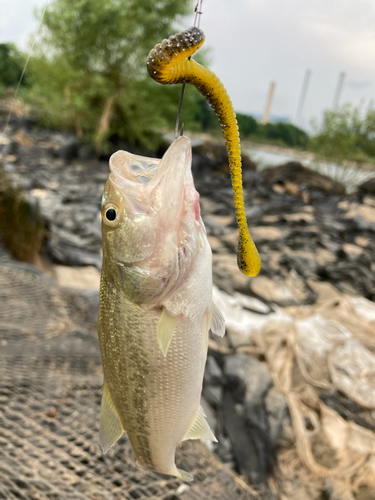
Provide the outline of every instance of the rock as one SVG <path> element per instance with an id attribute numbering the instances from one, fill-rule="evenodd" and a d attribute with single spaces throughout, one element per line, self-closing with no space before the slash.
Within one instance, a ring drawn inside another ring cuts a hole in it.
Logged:
<path id="1" fill-rule="evenodd" d="M 102 257 L 98 253 L 89 252 L 84 249 L 86 248 L 91 248 L 89 244 L 79 237 L 75 237 L 71 243 L 67 241 L 64 237 L 58 237 L 62 234 L 61 230 L 59 233 L 52 233 L 51 238 L 47 241 L 46 248 L 47 255 L 54 263 L 70 266 L 94 266 L 99 270 L 101 270 Z"/>
<path id="2" fill-rule="evenodd" d="M 275 500 L 276 497 L 269 491 L 267 476 L 270 470 L 273 454 L 272 446 L 266 429 L 259 425 L 253 427 L 246 418 L 246 412 L 244 406 L 235 402 L 234 394 L 228 389 L 225 388 L 223 402 L 223 417 L 225 428 L 231 442 L 237 467 L 241 475 L 245 475 L 261 494 L 260 498 L 264 499 Z M 230 458 L 230 455 L 224 456 L 222 458 Z M 221 451 L 219 444 L 218 451 Z M 265 415 L 264 406 L 263 413 Z"/>
<path id="3" fill-rule="evenodd" d="M 271 279 L 263 275 L 259 275 L 249 282 L 249 286 L 254 295 L 266 302 L 275 304 L 281 307 L 287 307 L 291 306 L 312 304 L 317 300 L 318 296 L 303 277 L 298 272 L 300 263 L 297 257 L 293 258 L 285 254 L 280 258 L 279 263 L 286 266 L 289 272 L 286 279 L 279 277 L 275 277 Z M 298 265 L 295 268 L 293 265 L 296 261 Z"/>
<path id="4" fill-rule="evenodd" d="M 245 413 L 244 406 L 237 403 L 231 389 L 224 389 L 223 408 L 224 425 L 232 445 L 236 461 L 240 474 L 246 475 L 250 480 L 252 484 L 259 485 L 267 482 L 267 469 L 264 454 L 261 447 L 261 457 L 258 453 L 253 433 L 249 432 L 249 427 Z"/>
<path id="5" fill-rule="evenodd" d="M 257 226 L 253 228 L 252 227 L 252 232 L 251 232 L 253 239 L 256 243 L 258 243 L 264 240 L 268 241 L 281 239 L 283 235 L 283 231 L 280 229 L 276 227 L 266 226 Z"/>
<path id="6" fill-rule="evenodd" d="M 225 428 L 231 440 L 237 464 L 241 473 L 245 474 L 253 484 L 267 486 L 267 474 L 273 454 L 272 442 L 268 433 L 268 425 L 267 414 L 264 399 L 272 384 L 271 376 L 259 361 L 252 356 L 241 353 L 233 355 L 229 355 L 224 358 L 224 375 L 223 414 Z"/>
<path id="7" fill-rule="evenodd" d="M 289 271 L 293 269 L 301 276 L 308 278 L 315 277 L 317 272 L 318 264 L 316 259 L 305 257 L 299 255 L 291 254 L 284 254 L 280 258 L 279 263 L 281 266 L 285 266 Z M 315 295 L 315 300 L 317 298 Z"/>
<path id="8" fill-rule="evenodd" d="M 370 204 L 359 204 L 353 202 L 348 205 L 348 209 L 344 216 L 345 219 L 348 219 L 354 223 L 354 227 L 358 230 L 370 230 L 375 232 L 375 207 Z"/>
<path id="9" fill-rule="evenodd" d="M 220 385 L 223 380 L 223 375 L 222 371 L 219 366 L 214 357 L 208 354 L 205 370 L 204 383 L 208 385 Z"/>
<path id="10" fill-rule="evenodd" d="M 345 195 L 345 187 L 343 184 L 328 177 L 303 166 L 300 162 L 288 162 L 286 164 L 274 167 L 264 169 L 261 173 L 269 183 L 274 184 L 284 184 L 292 182 L 304 189 L 318 189 L 326 194 L 337 195 Z"/>
<path id="11" fill-rule="evenodd" d="M 253 170 L 246 170 L 242 172 L 242 176 L 244 189 L 249 190 L 256 190 L 260 195 L 264 196 L 268 196 L 269 192 L 270 192 L 269 185 L 263 176 L 259 173 Z"/>
<path id="12" fill-rule="evenodd" d="M 375 432 L 375 419 L 371 417 L 368 411 L 367 411 L 355 402 L 336 390 L 331 391 L 325 391 L 320 394 L 320 399 L 328 406 L 334 410 L 347 421 L 352 421 L 363 427 L 371 430 Z"/>
<path id="13" fill-rule="evenodd" d="M 216 449 L 216 453 L 219 457 L 224 463 L 228 463 L 234 467 L 234 462 L 235 462 L 231 440 L 227 437 L 223 436 L 220 436 L 220 439 Z"/>
<path id="14" fill-rule="evenodd" d="M 351 300 L 351 304 L 357 316 L 361 319 L 370 322 L 375 322 L 375 303 L 363 297 L 353 297 Z"/>
<path id="15" fill-rule="evenodd" d="M 22 147 L 27 146 L 27 147 L 34 146 L 34 141 L 23 129 L 19 129 L 14 133 L 14 137 L 18 145 Z"/>
<path id="16" fill-rule="evenodd" d="M 78 157 L 79 149 L 79 145 L 78 143 L 74 138 L 67 143 L 59 148 L 51 148 L 48 150 L 51 155 L 52 156 L 56 158 L 61 158 L 66 161 L 70 161 L 77 158 Z"/>
<path id="17" fill-rule="evenodd" d="M 203 389 L 203 395 L 209 404 L 214 408 L 219 409 L 222 403 L 222 394 L 223 392 L 222 387 L 218 386 L 204 386 Z"/>
<path id="18" fill-rule="evenodd" d="M 342 292 L 351 295 L 359 295 L 373 301 L 375 300 L 375 277 L 368 264 L 363 262 L 360 256 L 350 261 L 344 260 L 332 263 L 328 263 L 324 266 L 319 266 L 317 270 L 317 274 L 321 279 L 330 281 L 332 283 Z"/>
<path id="19" fill-rule="evenodd" d="M 97 291 L 100 286 L 100 273 L 97 268 L 92 266 L 78 267 L 55 265 L 52 271 L 53 277 L 60 287 L 77 288 L 85 288 L 92 289 Z"/>
<path id="20" fill-rule="evenodd" d="M 257 401 L 261 401 L 272 385 L 272 379 L 269 373 L 259 361 L 255 357 L 243 353 L 225 356 L 224 365 L 225 386 L 231 388 L 237 402 L 243 401 L 250 406 Z"/>
<path id="21" fill-rule="evenodd" d="M 5 158 L 6 158 L 11 155 L 16 155 L 18 151 L 18 144 L 16 140 L 12 139 L 13 140 L 9 140 L 9 142 L 5 143 L 1 148 L 2 157 Z"/>
<path id="22" fill-rule="evenodd" d="M 244 173 L 247 172 L 252 171 L 250 172 L 255 172 L 257 166 L 256 165 L 250 158 L 250 157 L 244 154 L 242 154 L 241 157 L 242 166 L 242 170 Z"/>
<path id="23" fill-rule="evenodd" d="M 85 305 L 85 309 L 87 316 L 92 323 L 96 323 L 98 317 L 99 307 L 99 289 L 94 290 L 89 288 L 81 288 L 76 290 L 77 295 L 82 299 Z"/>
<path id="24" fill-rule="evenodd" d="M 375 195 L 375 177 L 371 177 L 371 178 L 364 182 L 358 186 L 358 192 L 363 194 L 366 193 L 370 194 Z"/>
<path id="25" fill-rule="evenodd" d="M 269 391 L 265 398 L 265 402 L 268 418 L 268 424 L 269 434 L 273 447 L 276 447 L 279 438 L 281 433 L 284 420 L 288 409 L 286 401 L 284 397 L 276 388 L 272 387 Z"/>
<path id="26" fill-rule="evenodd" d="M 206 214 L 202 217 L 206 227 L 207 233 L 211 236 L 221 236 L 228 233 L 229 231 L 226 225 L 221 224 L 219 220 L 213 215 Z"/>
<path id="27" fill-rule="evenodd" d="M 228 155 L 227 154 L 226 146 L 222 144 L 217 144 L 207 141 L 193 148 L 193 163 L 194 171 L 198 171 L 198 166 L 208 168 L 209 166 L 211 170 L 217 171 L 225 173 L 229 173 Z M 246 155 L 242 154 L 241 157 L 243 171 L 256 171 L 256 164 Z"/>
<path id="28" fill-rule="evenodd" d="M 25 131 L 31 132 L 35 126 L 38 122 L 38 119 L 34 117 L 30 116 L 14 115 L 11 118 L 10 123 L 15 130 L 18 129 L 27 130 Z"/>

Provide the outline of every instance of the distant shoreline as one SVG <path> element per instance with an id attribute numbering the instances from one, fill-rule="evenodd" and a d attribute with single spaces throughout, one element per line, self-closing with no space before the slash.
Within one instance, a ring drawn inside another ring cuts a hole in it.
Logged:
<path id="1" fill-rule="evenodd" d="M 368 171 L 375 171 L 375 163 L 366 163 L 351 161 L 344 161 L 324 158 L 320 157 L 316 154 L 309 151 L 271 144 L 260 143 L 248 140 L 249 139 L 241 139 L 241 146 L 242 150 L 256 149 L 262 151 L 285 156 L 291 156 L 295 158 L 295 161 L 300 161 L 307 160 L 310 162 L 314 162 L 335 163 L 344 167 L 350 167 Z M 224 144 L 224 140 L 222 136 L 205 133 L 186 131 L 186 134 L 190 137 L 196 140 L 200 140 L 204 142 L 211 142 L 219 144 Z"/>

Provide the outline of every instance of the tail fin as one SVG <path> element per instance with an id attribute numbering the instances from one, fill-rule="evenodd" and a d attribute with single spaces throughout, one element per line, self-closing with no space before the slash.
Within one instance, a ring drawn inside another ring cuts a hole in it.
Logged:
<path id="1" fill-rule="evenodd" d="M 181 469 L 178 469 L 174 464 L 174 468 L 171 471 L 167 472 L 153 469 L 149 469 L 145 467 L 138 462 L 138 460 L 136 460 L 136 462 L 137 466 L 143 469 L 154 470 L 157 472 L 177 477 L 178 478 L 185 482 L 192 482 L 194 479 L 193 475 Z"/>

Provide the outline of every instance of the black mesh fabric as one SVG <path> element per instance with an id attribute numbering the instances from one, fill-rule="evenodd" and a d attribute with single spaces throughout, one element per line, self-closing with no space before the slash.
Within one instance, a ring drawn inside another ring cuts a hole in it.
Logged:
<path id="1" fill-rule="evenodd" d="M 145 471 L 136 466 L 132 450 L 126 437 L 122 438 L 106 456 L 102 455 L 98 442 L 99 416 L 102 388 L 102 373 L 95 321 L 95 312 L 97 297 L 62 289 L 33 267 L 3 258 L 0 262 L 0 499 L 55 500 L 195 499 L 254 499 L 249 488 L 229 470 L 200 442 L 187 442 L 177 452 L 177 465 L 193 474 L 196 480 L 190 485 L 184 486 L 180 480 Z"/>

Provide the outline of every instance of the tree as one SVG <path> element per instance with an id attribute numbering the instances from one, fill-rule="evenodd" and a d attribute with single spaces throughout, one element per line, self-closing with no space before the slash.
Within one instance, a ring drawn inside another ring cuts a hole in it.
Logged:
<path id="1" fill-rule="evenodd" d="M 87 133 L 94 137 L 97 144 L 114 132 L 125 135 L 130 142 L 150 143 L 156 130 L 166 124 L 165 116 L 171 115 L 172 99 L 175 114 L 178 89 L 161 88 L 147 76 L 145 61 L 149 52 L 158 42 L 174 33 L 173 24 L 179 17 L 193 11 L 192 0 L 55 0 L 46 11 L 37 54 L 31 66 L 34 87 L 29 97 L 44 114 L 44 120 L 52 124 L 57 119 L 66 126 L 74 127 L 79 135 Z"/>
<path id="2" fill-rule="evenodd" d="M 205 98 L 200 94 L 197 96 L 196 111 L 194 115 L 194 120 L 198 123 L 201 130 L 221 134 L 221 129 L 217 117 Z"/>
<path id="3" fill-rule="evenodd" d="M 346 103 L 338 111 L 328 110 L 324 112 L 322 123 L 320 127 L 315 126 L 316 132 L 310 143 L 310 149 L 324 157 L 337 160 L 343 160 L 366 161 L 371 157 L 375 157 L 375 110 L 372 105 L 365 111 Z"/>
<path id="4" fill-rule="evenodd" d="M 23 69 L 25 59 L 21 53 L 17 49 L 14 44 L 8 43 L 0 43 L 0 85 L 6 87 L 15 87 L 18 83 L 21 74 Z"/>
<path id="5" fill-rule="evenodd" d="M 237 113 L 236 116 L 237 116 L 237 120 L 241 137 L 248 137 L 256 134 L 258 129 L 258 124 L 257 122 L 252 116 L 240 113 Z"/>
<path id="6" fill-rule="evenodd" d="M 265 125 L 259 126 L 259 131 L 265 138 L 277 141 L 281 141 L 282 144 L 293 147 L 300 147 L 305 148 L 308 142 L 308 135 L 301 129 L 289 123 L 277 122 L 279 123 L 266 123 Z"/>

